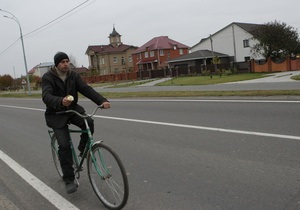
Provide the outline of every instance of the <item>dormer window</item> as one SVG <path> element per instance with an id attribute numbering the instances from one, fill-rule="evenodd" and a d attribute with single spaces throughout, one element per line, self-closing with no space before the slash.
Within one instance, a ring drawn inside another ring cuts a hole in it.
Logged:
<path id="1" fill-rule="evenodd" d="M 173 49 L 176 50 L 177 48 L 177 46 L 175 45 L 173 45 Z"/>

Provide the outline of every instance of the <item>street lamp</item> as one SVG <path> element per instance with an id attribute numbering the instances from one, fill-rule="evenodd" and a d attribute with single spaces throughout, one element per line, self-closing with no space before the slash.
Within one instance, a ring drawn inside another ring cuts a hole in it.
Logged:
<path id="1" fill-rule="evenodd" d="M 13 20 L 18 24 L 20 31 L 20 35 L 22 46 L 24 61 L 25 66 L 26 74 L 28 89 L 28 93 L 30 96 L 31 92 L 30 83 L 28 71 L 26 58 L 24 44 L 23 38 L 22 31 L 20 23 L 16 17 L 11 13 L 7 11 L 0 9 L 0 11 L 5 12 L 11 15 L 13 17 L 3 16 L 5 17 Z"/>

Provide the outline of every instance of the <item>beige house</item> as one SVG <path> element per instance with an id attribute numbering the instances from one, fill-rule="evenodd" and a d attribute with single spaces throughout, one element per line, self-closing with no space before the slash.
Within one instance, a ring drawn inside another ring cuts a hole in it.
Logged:
<path id="1" fill-rule="evenodd" d="M 133 72 L 133 65 L 132 54 L 138 47 L 130 45 L 123 44 L 121 41 L 121 36 L 115 29 L 113 26 L 113 30 L 109 37 L 110 44 L 106 45 L 93 45 L 88 47 L 86 51 L 86 55 L 88 56 L 89 64 L 89 68 L 91 71 L 95 71 L 100 75 L 114 74 L 118 73 L 127 72 Z"/>

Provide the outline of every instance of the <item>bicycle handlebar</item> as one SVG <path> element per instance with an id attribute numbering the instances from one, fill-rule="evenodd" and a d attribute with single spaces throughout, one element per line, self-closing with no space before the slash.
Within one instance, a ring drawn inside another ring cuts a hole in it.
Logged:
<path id="1" fill-rule="evenodd" d="M 73 113 L 83 118 L 92 117 L 100 107 L 101 110 L 103 107 L 103 105 L 98 105 L 100 106 L 97 106 L 93 112 L 91 113 L 93 114 L 87 115 L 88 114 L 83 115 L 74 110 L 69 110 L 56 112 L 57 115 L 64 114 Z"/>

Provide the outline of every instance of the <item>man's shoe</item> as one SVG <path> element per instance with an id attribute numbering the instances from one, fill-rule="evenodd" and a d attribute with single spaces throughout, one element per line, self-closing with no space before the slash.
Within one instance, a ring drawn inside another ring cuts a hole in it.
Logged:
<path id="1" fill-rule="evenodd" d="M 78 185 L 73 181 L 67 181 L 65 182 L 66 186 L 66 191 L 68 194 L 75 193 L 73 192 L 77 191 L 77 189 Z"/>

